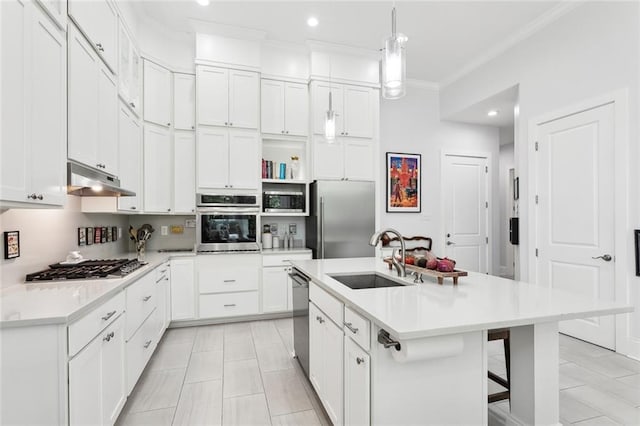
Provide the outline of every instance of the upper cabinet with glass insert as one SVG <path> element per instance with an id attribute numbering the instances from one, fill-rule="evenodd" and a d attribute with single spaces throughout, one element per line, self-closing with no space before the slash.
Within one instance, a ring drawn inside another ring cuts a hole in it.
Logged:
<path id="1" fill-rule="evenodd" d="M 119 91 L 119 95 L 122 99 L 132 110 L 138 117 L 141 111 L 140 86 L 140 80 L 142 64 L 139 53 L 136 47 L 122 22 L 120 22 L 118 34 L 119 40 L 119 60 L 118 65 Z"/>

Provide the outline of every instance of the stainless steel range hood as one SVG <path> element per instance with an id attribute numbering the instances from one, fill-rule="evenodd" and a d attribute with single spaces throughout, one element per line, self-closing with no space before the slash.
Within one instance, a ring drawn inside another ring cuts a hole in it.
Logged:
<path id="1" fill-rule="evenodd" d="M 67 164 L 67 193 L 79 196 L 136 196 L 134 192 L 121 188 L 119 179 L 116 177 L 103 172 L 98 171 L 77 163 L 70 161 Z"/>

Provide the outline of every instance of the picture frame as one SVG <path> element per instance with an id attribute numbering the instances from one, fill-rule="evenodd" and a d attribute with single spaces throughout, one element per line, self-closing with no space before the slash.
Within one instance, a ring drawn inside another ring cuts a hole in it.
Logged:
<path id="1" fill-rule="evenodd" d="M 107 241 L 107 228 L 105 227 L 101 227 L 101 243 L 106 243 Z"/>
<path id="2" fill-rule="evenodd" d="M 20 257 L 20 240 L 19 231 L 4 231 L 4 259 L 14 259 Z"/>
<path id="3" fill-rule="evenodd" d="M 112 231 L 112 227 L 106 227 L 106 242 L 111 242 L 112 240 L 113 233 Z"/>
<path id="4" fill-rule="evenodd" d="M 114 241 L 114 242 L 118 240 L 118 231 L 116 226 L 113 226 L 112 229 L 112 241 Z"/>
<path id="5" fill-rule="evenodd" d="M 78 230 L 78 246 L 85 246 L 87 243 L 86 232 L 86 228 L 84 227 L 79 227 Z"/>
<path id="6" fill-rule="evenodd" d="M 87 245 L 91 245 L 94 244 L 94 228 L 92 227 L 87 227 L 86 230 L 86 243 Z"/>
<path id="7" fill-rule="evenodd" d="M 392 213 L 421 213 L 421 154 L 414 154 L 387 152 L 386 157 L 385 179 L 386 183 L 386 211 Z"/>
<path id="8" fill-rule="evenodd" d="M 514 179 L 513 196 L 514 201 L 517 200 L 519 200 L 519 177 L 517 177 Z"/>
<path id="9" fill-rule="evenodd" d="M 102 227 L 94 227 L 94 243 L 97 244 L 101 244 L 102 242 Z"/>
<path id="10" fill-rule="evenodd" d="M 640 229 L 636 229 L 635 231 L 634 229 L 634 236 L 635 258 L 636 272 L 636 276 L 640 276 Z"/>

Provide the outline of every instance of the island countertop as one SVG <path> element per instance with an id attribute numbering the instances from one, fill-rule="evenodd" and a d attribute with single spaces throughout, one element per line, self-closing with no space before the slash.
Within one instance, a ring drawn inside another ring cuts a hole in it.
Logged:
<path id="1" fill-rule="evenodd" d="M 293 265 L 308 276 L 317 284 L 350 307 L 356 310 L 390 333 L 395 338 L 401 340 L 523 325 L 632 312 L 633 308 L 629 305 L 613 301 L 591 300 L 577 294 L 558 289 L 472 272 L 468 276 L 459 278 L 459 285 L 453 286 L 451 279 L 445 279 L 444 285 L 438 285 L 435 278 L 424 276 L 424 283 L 413 285 L 413 277 L 402 279 L 408 286 L 352 290 L 329 276 L 335 274 L 374 272 L 382 274 L 392 279 L 399 279 L 395 270 L 389 270 L 387 264 L 378 258 L 349 258 L 320 260 L 292 261 Z"/>

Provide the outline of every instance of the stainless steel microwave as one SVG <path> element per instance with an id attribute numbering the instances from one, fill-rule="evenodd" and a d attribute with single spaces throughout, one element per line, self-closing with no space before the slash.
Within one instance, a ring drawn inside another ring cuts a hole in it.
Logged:
<path id="1" fill-rule="evenodd" d="M 297 213 L 301 213 L 305 211 L 305 197 L 303 192 L 299 191 L 265 191 L 263 194 L 263 212 L 278 212 Z"/>

